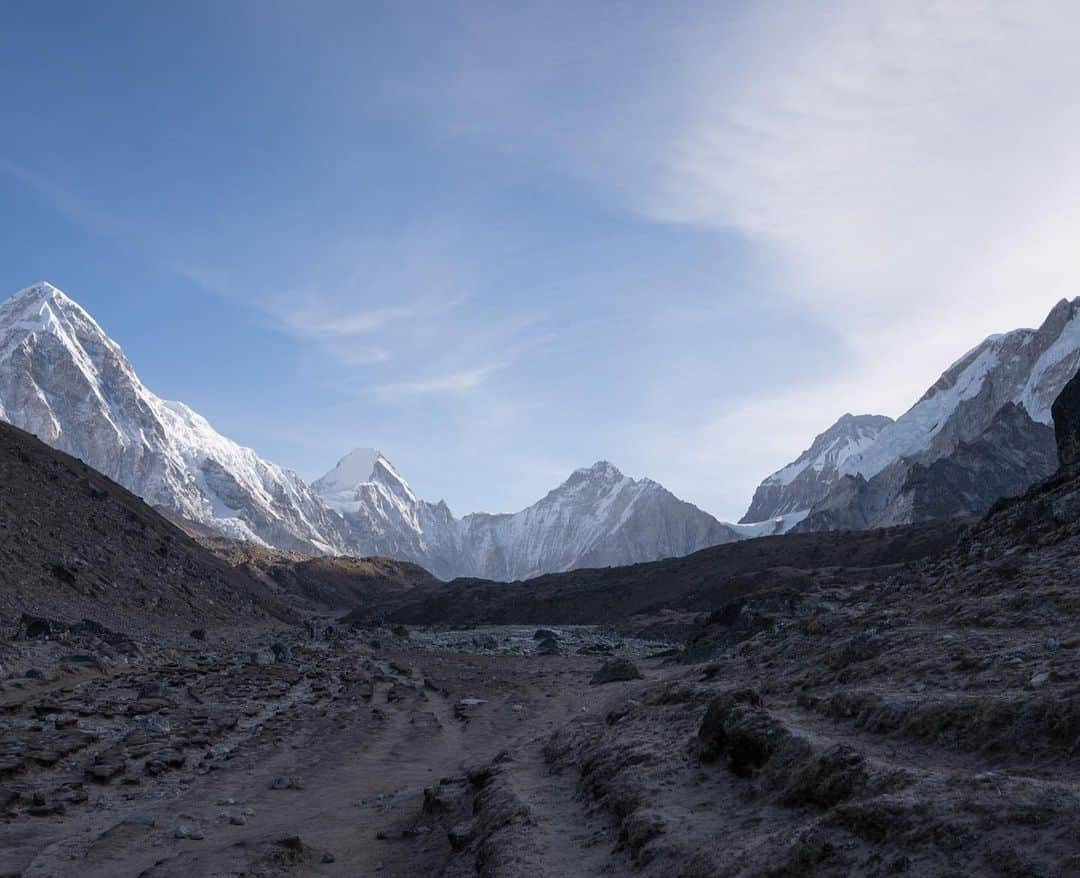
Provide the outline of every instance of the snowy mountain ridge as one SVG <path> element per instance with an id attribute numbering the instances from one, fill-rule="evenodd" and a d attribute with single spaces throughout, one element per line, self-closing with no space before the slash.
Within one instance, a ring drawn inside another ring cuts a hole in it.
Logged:
<path id="1" fill-rule="evenodd" d="M 502 579 L 521 578 L 593 564 L 624 564 L 684 554 L 738 537 L 735 532 L 650 480 L 631 480 L 606 461 L 573 473 L 567 482 L 527 509 L 512 515 L 475 514 L 456 520 L 445 503 L 423 502 L 385 456 L 373 449 L 356 449 L 310 487 L 295 473 L 267 461 L 216 431 L 207 420 L 183 403 L 160 399 L 141 382 L 122 350 L 81 306 L 51 284 L 38 282 L 0 305 L 0 417 L 96 468 L 156 506 L 233 537 L 302 552 L 386 556 L 415 561 L 446 578 L 465 575 Z"/>
<path id="2" fill-rule="evenodd" d="M 962 451 L 960 459 L 971 462 L 971 447 L 991 435 L 996 442 L 1035 443 L 1040 450 L 1032 455 L 1031 483 L 1041 477 L 1046 469 L 1045 434 L 1035 428 L 1052 424 L 1051 405 L 1080 365 L 1080 299 L 1060 300 L 1038 329 L 1020 329 L 990 336 L 951 365 L 908 411 L 895 421 L 886 420 L 868 441 L 849 440 L 850 453 L 837 457 L 834 468 L 815 469 L 817 462 L 809 452 L 762 482 L 748 512 L 748 518 L 797 513 L 804 517 L 797 529 L 807 529 L 824 518 L 812 514 L 818 504 L 826 504 L 828 521 L 868 522 L 867 526 L 904 523 L 914 515 L 909 500 L 897 505 L 916 466 L 924 478 L 945 471 L 931 466 Z M 984 482 L 1022 487 L 1024 480 L 1013 459 L 1020 448 L 1005 449 L 998 462 L 1010 472 L 998 471 L 986 458 L 990 449 L 986 442 L 979 464 Z M 972 497 L 969 490 L 967 498 L 952 497 L 956 511 L 975 514 L 988 497 Z M 1002 430 L 998 417 L 1009 404 L 1019 408 L 1031 424 L 1009 414 L 1012 430 Z M 827 441 L 846 420 L 842 420 L 816 439 L 813 447 L 832 447 Z M 933 509 L 947 509 L 950 501 L 936 494 Z M 865 507 L 858 515 L 845 508 L 857 500 Z M 851 479 L 869 484 L 869 489 L 844 483 Z M 804 490 L 807 479 L 814 484 L 814 491 Z"/>
<path id="3" fill-rule="evenodd" d="M 535 504 L 515 514 L 474 513 L 457 520 L 444 503 L 433 504 L 419 499 L 384 456 L 370 449 L 358 449 L 345 456 L 330 472 L 312 484 L 313 489 L 350 524 L 354 542 L 367 554 L 395 554 L 417 561 L 444 578 L 467 576 L 501 580 L 523 579 L 582 566 L 607 566 L 681 555 L 738 538 L 736 531 L 670 493 L 652 479 L 631 480 L 606 460 L 574 472 L 566 481 Z M 349 485 L 371 463 L 370 474 Z"/>
<path id="4" fill-rule="evenodd" d="M 216 432 L 206 420 L 183 404 L 161 399 L 144 386 L 122 351 L 83 308 L 52 285 L 39 282 L 0 305 L 0 416 L 57 448 L 74 455 L 149 501 L 236 538 L 321 552 L 339 551 L 345 547 L 343 530 L 298 475 L 266 461 Z"/>

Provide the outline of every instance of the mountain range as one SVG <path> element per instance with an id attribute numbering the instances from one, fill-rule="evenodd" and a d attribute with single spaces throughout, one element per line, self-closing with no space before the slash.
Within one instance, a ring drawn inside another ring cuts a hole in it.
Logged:
<path id="1" fill-rule="evenodd" d="M 896 421 L 880 416 L 845 416 L 814 440 L 809 450 L 791 464 L 768 477 L 757 490 L 746 516 L 757 519 L 783 515 L 796 531 L 873 528 L 949 517 L 984 514 L 999 498 L 1019 494 L 1057 470 L 1051 405 L 1080 366 L 1080 298 L 1058 302 L 1039 329 L 1021 329 L 988 338 L 949 367 L 915 404 Z"/>
<path id="2" fill-rule="evenodd" d="M 0 417 L 90 465 L 175 519 L 244 541 L 312 555 L 383 556 L 420 564 L 440 578 L 472 577 L 509 582 L 577 568 L 624 565 L 686 555 L 713 545 L 782 532 L 862 529 L 984 513 L 998 498 L 1019 494 L 1057 469 L 1051 404 L 1080 365 L 1080 299 L 1059 302 L 1041 326 L 990 337 L 951 366 L 909 411 L 895 420 L 882 415 L 844 415 L 792 463 L 763 480 L 740 524 L 727 524 L 679 498 L 651 479 L 630 479 L 605 460 L 578 471 L 536 503 L 517 513 L 454 515 L 446 503 L 423 501 L 385 455 L 373 449 L 355 449 L 313 484 L 218 433 L 208 421 L 183 403 L 161 399 L 143 384 L 121 349 L 80 305 L 49 283 L 38 283 L 0 304 Z"/>
<path id="3" fill-rule="evenodd" d="M 606 461 L 576 472 L 539 502 L 516 514 L 453 516 L 447 504 L 421 501 L 385 456 L 373 450 L 355 450 L 310 486 L 294 472 L 267 461 L 217 432 L 208 421 L 183 403 L 163 400 L 144 385 L 121 349 L 78 303 L 47 282 L 26 288 L 0 306 L 0 417 L 81 460 L 169 514 L 238 539 L 306 553 L 387 556 L 418 563 L 443 578 L 466 576 L 510 580 L 579 567 L 634 563 L 681 555 L 741 537 L 741 533 L 647 479 L 631 480 Z"/>

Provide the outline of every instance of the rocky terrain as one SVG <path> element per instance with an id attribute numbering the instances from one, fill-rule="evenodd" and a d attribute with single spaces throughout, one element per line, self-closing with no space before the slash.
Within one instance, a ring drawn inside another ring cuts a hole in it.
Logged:
<path id="1" fill-rule="evenodd" d="M 1080 548 L 1080 383 L 1077 378 L 1052 406 L 1059 471 L 1020 497 L 998 501 L 985 517 L 848 533 L 801 533 L 718 546 L 680 559 L 554 574 L 518 584 L 465 579 L 442 583 L 420 568 L 383 559 L 316 558 L 181 530 L 114 482 L 11 426 L 0 433 L 0 876 L 538 875 L 749 876 L 1080 876 L 1080 645 L 1076 570 Z"/>

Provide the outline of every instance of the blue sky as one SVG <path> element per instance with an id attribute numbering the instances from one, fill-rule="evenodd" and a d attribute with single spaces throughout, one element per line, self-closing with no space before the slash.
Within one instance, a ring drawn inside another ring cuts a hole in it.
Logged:
<path id="1" fill-rule="evenodd" d="M 721 517 L 740 516 L 756 483 L 846 410 L 900 414 L 953 359 L 988 333 L 1038 323 L 1058 297 L 1074 294 L 1080 209 L 1075 12 L 1068 5 L 904 4 L 886 12 L 875 4 L 523 4 L 263 3 L 5 3 L 0 31 L 0 200 L 0 293 L 46 278 L 80 301 L 122 345 L 151 389 L 194 406 L 225 434 L 314 479 L 353 446 L 377 445 L 425 497 L 446 499 L 456 512 L 518 510 L 579 467 L 607 457 L 632 476 L 648 475 Z"/>

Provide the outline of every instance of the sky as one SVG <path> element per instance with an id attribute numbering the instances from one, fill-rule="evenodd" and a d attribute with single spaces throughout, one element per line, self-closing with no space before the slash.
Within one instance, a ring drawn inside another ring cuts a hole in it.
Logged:
<path id="1" fill-rule="evenodd" d="M 520 510 L 579 468 L 605 458 L 633 477 L 648 476 L 722 519 L 740 518 L 756 485 L 847 411 L 901 415 L 953 360 L 991 333 L 1039 324 L 1058 299 L 1080 295 L 1080 52 L 1080 7 L 1071 2 L 561 3 L 199 2 L 174 3 L 7 1 L 0 10 L 0 296 L 47 279 L 81 303 L 122 346 L 150 389 L 193 406 L 224 434 L 313 480 L 355 446 L 379 447 L 426 500 L 446 499 L 455 512 Z"/>

